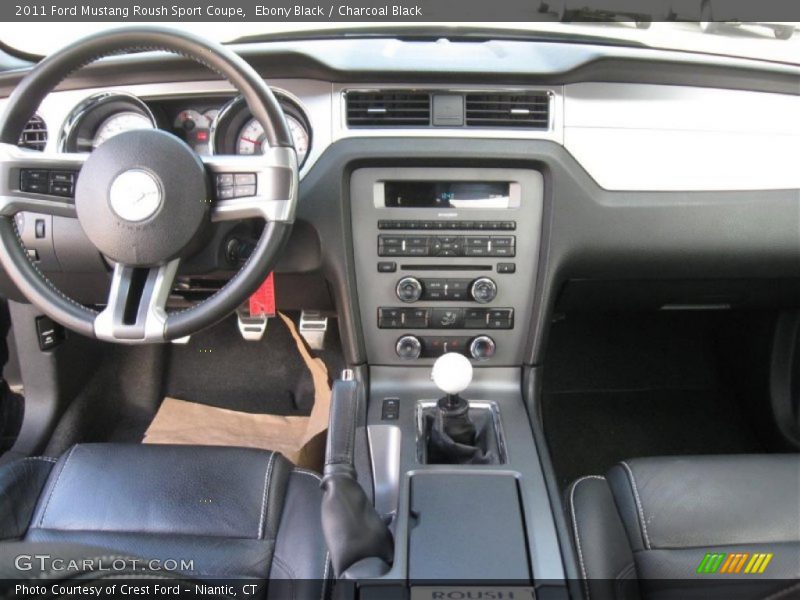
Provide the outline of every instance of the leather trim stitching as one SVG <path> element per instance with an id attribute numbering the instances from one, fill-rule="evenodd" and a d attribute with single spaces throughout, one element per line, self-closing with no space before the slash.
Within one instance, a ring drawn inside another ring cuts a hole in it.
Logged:
<path id="1" fill-rule="evenodd" d="M 39 521 L 39 527 L 42 527 L 52 498 L 59 484 L 61 477 L 66 469 L 75 449 L 79 446 L 75 445 L 70 450 L 65 460 L 64 464 L 59 472 L 55 482 L 49 493 L 42 515 Z"/>
<path id="2" fill-rule="evenodd" d="M 638 489 L 634 475 L 627 462 L 623 461 L 620 464 L 626 469 L 634 496 L 637 507 L 638 514 L 646 547 L 649 551 L 651 549 L 651 545 L 647 529 L 645 516 L 641 500 L 638 491 Z"/>
<path id="3" fill-rule="evenodd" d="M 295 467 L 293 470 L 294 473 L 305 475 L 312 477 L 321 483 L 321 476 L 317 473 L 303 468 Z"/>
<path id="4" fill-rule="evenodd" d="M 257 535 L 257 539 L 263 539 L 263 528 L 266 516 L 266 512 L 268 492 L 269 483 L 271 478 L 272 470 L 276 454 L 273 452 L 270 457 L 265 474 L 264 485 L 262 496 L 262 503 Z"/>
<path id="5" fill-rule="evenodd" d="M 52 463 L 57 463 L 58 459 L 50 457 L 41 456 L 38 456 L 34 457 L 27 457 L 20 460 L 25 461 L 31 461 L 35 460 L 44 461 Z"/>
<path id="6" fill-rule="evenodd" d="M 595 479 L 605 481 L 605 477 L 594 475 L 589 475 L 581 478 L 574 482 L 570 491 L 570 495 L 569 504 L 573 529 L 581 572 L 586 600 L 590 600 L 590 594 L 587 571 L 583 556 L 577 522 L 574 500 L 574 495 L 576 487 L 582 482 L 591 479 Z"/>

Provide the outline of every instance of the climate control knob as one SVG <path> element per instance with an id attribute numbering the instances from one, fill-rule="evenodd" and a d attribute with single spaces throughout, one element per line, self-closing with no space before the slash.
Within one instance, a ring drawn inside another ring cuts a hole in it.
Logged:
<path id="1" fill-rule="evenodd" d="M 396 288 L 396 294 L 399 300 L 408 303 L 416 302 L 422 296 L 423 288 L 422 283 L 414 277 L 404 277 L 398 281 Z"/>
<path id="2" fill-rule="evenodd" d="M 490 336 L 482 335 L 473 339 L 469 347 L 469 352 L 473 359 L 481 361 L 489 359 L 493 357 L 496 351 L 496 345 L 494 341 Z"/>
<path id="3" fill-rule="evenodd" d="M 420 357 L 422 349 L 422 345 L 420 341 L 416 336 L 410 335 L 406 335 L 399 338 L 396 344 L 396 354 L 403 359 L 416 359 Z"/>
<path id="4" fill-rule="evenodd" d="M 497 286 L 493 280 L 487 277 L 480 277 L 473 282 L 470 289 L 471 297 L 477 302 L 483 304 L 488 303 L 495 299 L 497 292 Z"/>

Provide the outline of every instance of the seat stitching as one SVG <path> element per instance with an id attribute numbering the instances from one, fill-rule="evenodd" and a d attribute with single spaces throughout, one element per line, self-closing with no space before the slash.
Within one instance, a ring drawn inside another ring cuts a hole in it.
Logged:
<path id="1" fill-rule="evenodd" d="M 71 458 L 78 445 L 74 445 L 70 450 L 65 460 L 64 464 L 59 472 L 55 482 L 49 493 L 42 515 L 39 521 L 39 526 L 42 527 L 52 498 L 59 484 L 61 477 L 66 469 Z"/>
<path id="2" fill-rule="evenodd" d="M 314 478 L 318 481 L 321 481 L 321 476 L 315 472 L 297 467 L 293 468 L 293 472 L 313 477 Z"/>
<path id="3" fill-rule="evenodd" d="M 581 478 L 574 482 L 570 491 L 570 501 L 569 501 L 571 517 L 578 555 L 579 563 L 583 580 L 585 595 L 587 600 L 591 598 L 589 589 L 587 572 L 582 552 L 580 537 L 578 530 L 577 520 L 574 503 L 574 496 L 575 490 L 580 483 L 589 479 L 596 479 L 605 481 L 605 477 L 594 475 L 589 475 Z"/>
<path id="4" fill-rule="evenodd" d="M 273 452 L 270 457 L 265 473 L 264 486 L 262 494 L 262 501 L 259 524 L 258 525 L 257 539 L 263 539 L 263 526 L 265 521 L 268 490 L 273 465 L 276 454 Z"/>
<path id="5" fill-rule="evenodd" d="M 129 561 L 134 560 L 133 558 L 128 556 L 110 554 L 112 555 L 94 556 L 79 559 L 82 561 L 97 561 L 101 563 L 109 561 L 123 560 L 127 563 Z M 32 579 L 44 579 L 60 571 L 53 569 L 49 569 L 41 572 Z"/>
<path id="6" fill-rule="evenodd" d="M 634 475 L 627 462 L 623 461 L 621 463 L 627 471 L 637 507 L 639 519 L 641 525 L 645 543 L 648 550 L 652 549 L 647 529 L 645 516 Z"/>
<path id="7" fill-rule="evenodd" d="M 40 456 L 37 456 L 33 457 L 27 457 L 22 459 L 20 459 L 24 461 L 29 460 L 39 460 L 54 463 L 58 462 L 58 459 L 50 457 Z"/>

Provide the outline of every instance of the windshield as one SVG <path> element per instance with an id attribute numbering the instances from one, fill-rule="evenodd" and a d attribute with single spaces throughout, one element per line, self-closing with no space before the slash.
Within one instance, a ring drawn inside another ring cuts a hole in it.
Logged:
<path id="1" fill-rule="evenodd" d="M 723 23 L 669 22 L 640 23 L 620 22 L 567 23 L 555 22 L 530 22 L 526 23 L 491 23 L 486 26 L 496 30 L 509 30 L 530 32 L 531 36 L 555 34 L 573 36 L 588 36 L 663 49 L 706 53 L 795 64 L 800 64 L 800 23 Z M 162 25 L 190 31 L 225 43 L 244 37 L 282 34 L 314 37 L 312 32 L 359 32 L 369 28 L 373 29 L 382 23 L 310 23 L 228 22 L 172 23 Z M 0 40 L 9 46 L 30 54 L 46 55 L 84 35 L 108 29 L 109 23 L 41 23 L 19 23 L 0 34 Z M 384 36 L 426 26 L 442 31 L 443 36 L 461 34 L 476 30 L 475 23 L 456 23 L 445 25 L 438 23 L 386 23 Z"/>

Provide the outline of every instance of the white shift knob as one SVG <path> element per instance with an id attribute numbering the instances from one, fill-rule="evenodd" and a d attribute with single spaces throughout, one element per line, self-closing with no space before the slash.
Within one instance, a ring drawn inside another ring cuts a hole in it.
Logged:
<path id="1" fill-rule="evenodd" d="M 471 363 L 464 355 L 456 353 L 446 353 L 438 358 L 433 365 L 431 378 L 439 389 L 446 394 L 455 395 L 460 393 L 468 387 L 472 380 L 473 370 Z"/>

